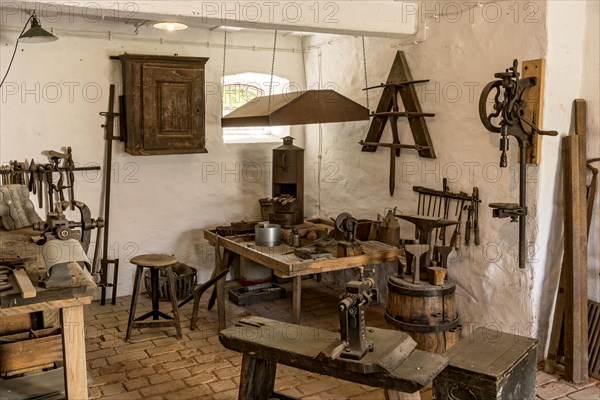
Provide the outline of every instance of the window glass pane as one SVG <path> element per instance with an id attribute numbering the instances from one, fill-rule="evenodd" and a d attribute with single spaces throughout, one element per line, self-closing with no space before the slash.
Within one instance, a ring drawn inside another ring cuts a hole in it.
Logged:
<path id="1" fill-rule="evenodd" d="M 222 106 L 224 116 L 255 98 L 268 95 L 271 78 L 270 74 L 264 74 L 247 72 L 239 74 L 226 76 L 223 79 Z M 290 130 L 289 126 L 283 126 L 281 127 L 253 127 L 223 128 L 223 137 L 225 143 L 246 143 L 277 142 L 283 137 L 289 135 Z M 289 90 L 289 80 L 277 76 L 273 76 L 273 84 L 271 92 L 273 95 L 283 93 Z"/>

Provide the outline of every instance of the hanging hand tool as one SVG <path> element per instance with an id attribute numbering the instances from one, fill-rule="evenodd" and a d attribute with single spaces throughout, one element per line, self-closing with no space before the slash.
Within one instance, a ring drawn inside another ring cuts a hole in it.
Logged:
<path id="1" fill-rule="evenodd" d="M 472 222 L 472 214 L 473 206 L 468 204 L 467 209 L 467 218 L 465 230 L 465 245 L 470 245 L 470 237 Z"/>
<path id="2" fill-rule="evenodd" d="M 421 150 L 424 148 L 422 146 L 414 145 L 406 145 L 398 143 L 388 143 L 368 142 L 360 141 L 359 143 L 364 146 L 386 147 L 390 148 L 390 164 L 389 183 L 389 187 L 390 195 L 393 196 L 395 189 L 395 178 L 396 162 L 395 158 L 399 156 L 400 149 L 404 148 L 409 149 Z"/>
<path id="3" fill-rule="evenodd" d="M 53 174 L 54 166 L 51 164 L 46 164 L 44 168 L 45 173 L 45 177 L 48 184 L 48 209 L 51 213 L 52 212 L 54 208 L 53 199 L 53 192 L 55 187 L 53 183 Z"/>
<path id="4" fill-rule="evenodd" d="M 464 204 L 465 200 L 461 200 L 460 203 L 460 208 L 457 214 L 458 216 L 458 223 L 454 231 L 450 241 L 451 244 L 454 245 L 455 250 L 460 250 L 461 244 L 461 223 L 462 219 L 463 211 L 465 207 Z"/>
<path id="5" fill-rule="evenodd" d="M 74 201 L 75 201 L 74 186 L 74 182 L 75 178 L 73 170 L 74 172 L 75 165 L 73 160 L 72 151 L 71 147 L 68 147 L 67 150 L 68 157 L 65 161 L 66 163 L 66 167 L 68 170 L 67 174 L 68 174 L 69 199 L 71 203 L 71 210 L 75 209 Z"/>
<path id="6" fill-rule="evenodd" d="M 473 223 L 474 237 L 474 241 L 475 245 L 479 245 L 480 243 L 479 233 L 478 218 L 478 205 L 480 201 L 479 196 L 479 192 L 478 187 L 474 187 L 473 190 L 473 194 L 472 196 L 474 200 L 473 205 L 474 209 L 473 210 Z"/>
<path id="7" fill-rule="evenodd" d="M 37 179 L 39 187 L 38 188 L 38 202 L 39 208 L 43 208 L 43 184 L 45 177 L 45 169 L 44 165 L 38 163 L 37 168 L 37 175 L 38 175 Z"/>
<path id="8" fill-rule="evenodd" d="M 35 173 L 37 170 L 37 166 L 34 160 L 35 159 L 32 159 L 28 169 L 30 173 L 29 176 L 29 182 L 28 187 L 29 191 L 33 193 L 35 195 L 37 191 L 37 188 L 35 182 Z"/>

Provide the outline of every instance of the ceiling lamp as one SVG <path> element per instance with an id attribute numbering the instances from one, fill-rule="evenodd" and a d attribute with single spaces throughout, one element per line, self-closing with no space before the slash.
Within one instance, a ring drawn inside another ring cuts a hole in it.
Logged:
<path id="1" fill-rule="evenodd" d="M 19 42 L 28 43 L 42 43 L 54 41 L 59 39 L 51 33 L 42 28 L 39 22 L 34 13 L 30 18 L 31 20 L 31 28 L 26 32 L 21 34 L 21 35 L 18 39 Z"/>
<path id="2" fill-rule="evenodd" d="M 153 25 L 154 27 L 155 28 L 163 30 L 171 31 L 175 31 L 184 30 L 188 28 L 187 24 L 176 22 L 163 21 L 165 22 L 160 22 Z"/>

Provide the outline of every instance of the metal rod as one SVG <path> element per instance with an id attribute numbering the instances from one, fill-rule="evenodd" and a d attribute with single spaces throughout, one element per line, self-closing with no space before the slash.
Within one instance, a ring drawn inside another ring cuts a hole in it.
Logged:
<path id="1" fill-rule="evenodd" d="M 519 203 L 522 210 L 524 210 L 523 214 L 519 216 L 519 257 L 518 264 L 520 269 L 524 269 L 526 265 L 526 253 L 527 249 L 526 236 L 526 219 L 527 215 L 526 192 L 526 154 L 527 146 L 520 143 L 519 148 L 519 161 L 520 165 L 519 172 Z"/>

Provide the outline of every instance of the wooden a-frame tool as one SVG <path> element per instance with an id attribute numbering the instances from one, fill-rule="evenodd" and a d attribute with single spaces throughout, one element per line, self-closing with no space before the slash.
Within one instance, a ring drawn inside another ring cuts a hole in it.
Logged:
<path id="1" fill-rule="evenodd" d="M 398 51 L 386 83 L 363 89 L 369 90 L 380 88 L 384 89 L 376 110 L 370 114 L 373 118 L 366 139 L 360 143 L 364 152 L 375 152 L 378 146 L 390 148 L 390 177 L 389 183 L 390 195 L 394 195 L 395 183 L 395 157 L 399 157 L 401 148 L 409 148 L 417 150 L 421 157 L 435 159 L 436 157 L 426 123 L 425 117 L 432 117 L 436 114 L 423 112 L 413 84 L 428 82 L 430 80 L 413 80 L 403 51 Z M 404 145 L 400 144 L 398 129 L 398 121 L 400 117 L 408 118 L 409 125 L 416 145 Z M 393 143 L 379 143 L 385 127 L 389 119 L 392 129 Z M 405 111 L 399 112 L 398 95 L 400 95 Z"/>

